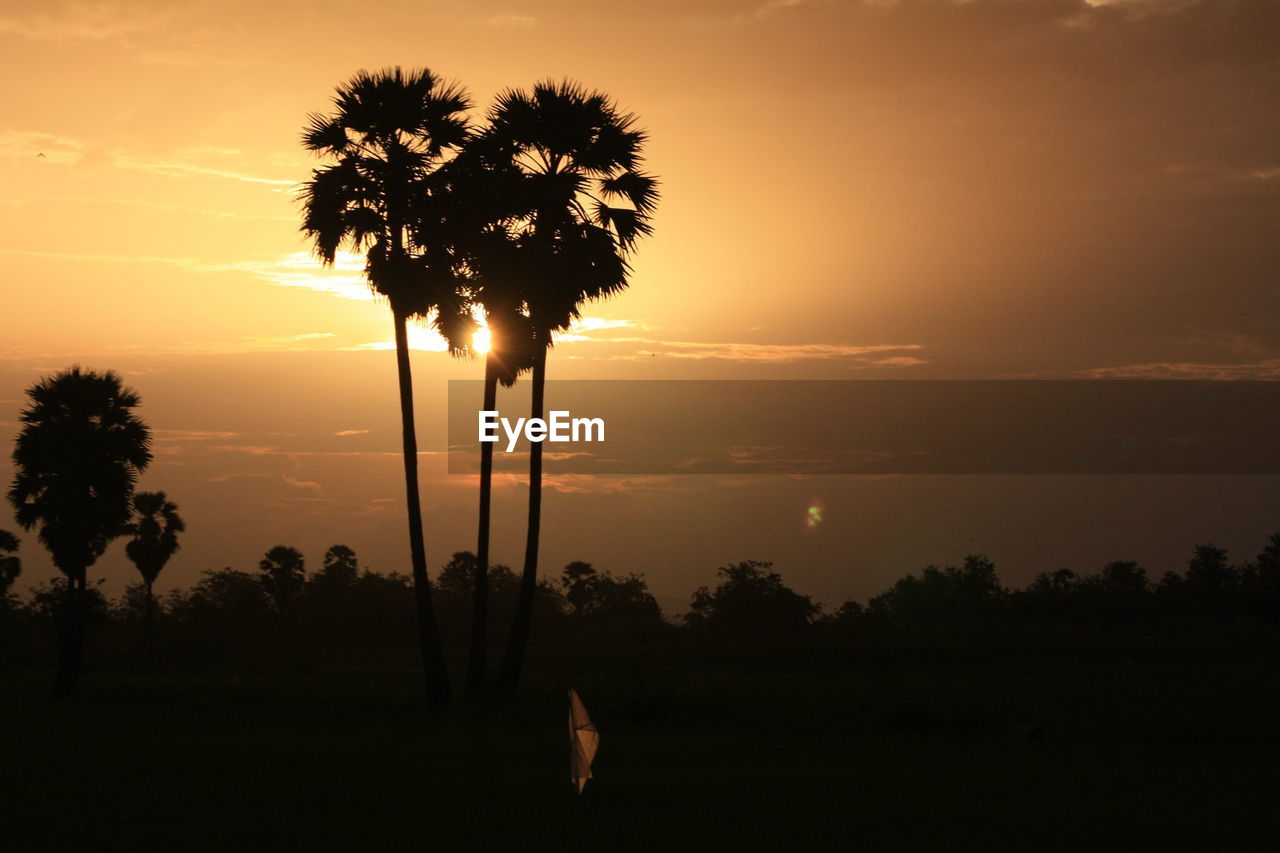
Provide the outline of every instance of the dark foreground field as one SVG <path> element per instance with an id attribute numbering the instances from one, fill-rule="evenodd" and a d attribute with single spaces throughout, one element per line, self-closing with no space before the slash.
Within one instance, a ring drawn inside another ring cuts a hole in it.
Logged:
<path id="1" fill-rule="evenodd" d="M 251 677 L 90 674 L 77 702 L 56 704 L 39 698 L 47 673 L 6 673 L 0 692 L 0 726 L 5 738 L 0 794 L 5 850 L 165 849 L 169 850 L 880 849 L 1098 850 L 1277 849 L 1280 805 L 1280 663 L 1239 654 L 1032 658 L 985 655 L 888 661 L 868 652 L 820 662 L 803 650 L 700 652 L 650 650 L 579 657 L 543 652 L 523 700 L 426 716 L 418 710 L 415 671 L 407 665 L 316 667 Z M 594 779 L 577 798 L 568 783 L 563 685 L 570 671 L 603 736 Z"/>

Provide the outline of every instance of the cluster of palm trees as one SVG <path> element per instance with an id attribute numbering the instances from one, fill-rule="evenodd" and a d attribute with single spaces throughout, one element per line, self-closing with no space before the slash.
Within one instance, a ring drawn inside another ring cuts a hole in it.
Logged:
<path id="1" fill-rule="evenodd" d="M 53 692 L 60 696 L 70 695 L 78 682 L 84 645 L 87 572 L 115 538 L 131 535 L 125 551 L 143 577 L 147 602 L 146 657 L 151 661 L 154 612 L 153 583 L 178 546 L 177 535 L 186 529 L 174 503 L 162 492 L 134 492 L 135 481 L 151 462 L 150 430 L 134 411 L 141 400 L 113 371 L 96 372 L 76 366 L 40 380 L 26 391 L 31 403 L 20 415 L 21 427 L 12 456 L 16 472 L 8 494 L 17 522 L 26 530 L 38 529 L 38 537 L 66 579 L 58 671 Z M 0 547 L 13 554 L 19 542 L 11 534 L 0 530 Z M 20 570 L 16 555 L 6 559 L 6 573 L 15 577 Z"/>
<path id="2" fill-rule="evenodd" d="M 411 561 L 427 698 L 433 705 L 449 702 L 451 691 L 428 581 L 422 525 L 407 322 L 432 323 L 455 355 L 470 354 L 478 317 L 489 328 L 491 341 L 484 363 L 483 409 L 495 410 L 498 385 L 511 386 L 524 371 L 532 373 L 532 417 L 543 417 L 547 353 L 555 332 L 569 327 L 585 301 L 607 296 L 628 286 L 628 257 L 638 237 L 648 234 L 658 194 L 656 180 L 642 170 L 643 131 L 605 95 L 569 82 L 547 82 L 502 93 L 480 123 L 468 117 L 472 103 L 466 92 L 425 69 L 361 72 L 337 88 L 331 113 L 312 115 L 303 136 L 304 146 L 328 160 L 303 187 L 303 226 L 322 262 L 332 265 L 343 246 L 364 256 L 367 282 L 389 304 L 394 320 Z M 519 602 L 498 673 L 498 686 L 514 690 L 521 672 L 536 588 L 541 510 L 542 444 L 531 444 L 528 525 Z M 472 628 L 464 695 L 473 699 L 486 693 L 488 676 L 487 611 L 492 444 L 482 446 Z"/>

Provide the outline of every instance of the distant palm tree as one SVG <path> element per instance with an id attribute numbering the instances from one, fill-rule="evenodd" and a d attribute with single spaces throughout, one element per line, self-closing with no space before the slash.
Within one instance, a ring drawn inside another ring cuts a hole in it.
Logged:
<path id="1" fill-rule="evenodd" d="M 64 621 L 55 694 L 69 696 L 78 680 L 83 650 L 86 611 L 85 596 L 87 570 L 104 552 L 110 541 L 124 532 L 130 518 L 133 492 L 137 477 L 152 461 L 148 426 L 132 412 L 141 403 L 137 393 L 123 386 L 120 376 L 111 370 L 100 373 L 77 366 L 43 379 L 25 391 L 32 402 L 19 416 L 23 427 L 16 440 L 12 458 L 16 472 L 8 496 L 19 524 L 27 531 L 39 527 L 38 537 L 52 555 L 53 562 L 67 577 Z"/>
<path id="2" fill-rule="evenodd" d="M 305 560 L 301 552 L 289 546 L 277 545 L 266 552 L 259 564 L 259 581 L 280 614 L 285 615 L 291 611 L 292 605 L 302 590 L 305 582 Z"/>
<path id="3" fill-rule="evenodd" d="M 13 584 L 21 574 L 21 561 L 17 554 L 20 544 L 18 539 L 11 533 L 0 529 L 0 604 Z"/>
<path id="4" fill-rule="evenodd" d="M 146 595 L 145 628 L 145 662 L 148 669 L 152 664 L 154 649 L 154 606 L 153 584 L 168 561 L 179 548 L 178 535 L 186 530 L 184 520 L 177 514 L 178 506 L 169 500 L 164 492 L 138 492 L 133 499 L 133 520 L 127 530 L 133 537 L 126 545 L 126 554 L 142 576 Z"/>
<path id="5" fill-rule="evenodd" d="M 423 538 L 410 362 L 406 325 L 411 318 L 431 319 L 455 352 L 468 346 L 472 325 L 465 293 L 459 291 L 454 255 L 444 238 L 414 227 L 424 200 L 433 198 L 432 174 L 468 137 L 465 113 L 471 103 L 464 92 L 425 69 L 403 71 L 399 67 L 374 73 L 361 71 L 337 89 L 333 115 L 312 115 L 302 141 L 307 148 L 337 162 L 314 171 L 302 194 L 305 211 L 303 230 L 314 241 L 316 253 L 325 264 L 332 265 L 341 246 L 365 253 L 365 274 L 373 291 L 387 299 L 394 319 L 410 548 L 427 698 L 432 705 L 450 702 L 449 682 L 430 591 Z"/>
<path id="6" fill-rule="evenodd" d="M 531 417 L 544 418 L 546 362 L 554 331 L 566 329 L 577 316 L 582 301 L 608 296 L 626 287 L 629 270 L 626 258 L 638 237 L 651 233 L 650 218 L 658 199 L 657 180 L 641 170 L 644 132 L 605 95 L 568 82 L 540 82 L 530 91 L 503 92 L 489 117 L 489 127 L 477 141 L 496 168 L 516 170 L 522 176 L 520 196 L 525 205 L 522 222 L 514 225 L 524 261 L 524 307 L 533 341 Z M 542 443 L 531 443 L 528 526 L 520 596 L 499 675 L 499 684 L 511 690 L 518 682 L 528 638 L 536 589 L 541 510 Z"/>

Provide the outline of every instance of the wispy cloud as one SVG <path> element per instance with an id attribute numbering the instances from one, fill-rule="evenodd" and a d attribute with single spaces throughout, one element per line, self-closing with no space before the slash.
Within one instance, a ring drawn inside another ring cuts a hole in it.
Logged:
<path id="1" fill-rule="evenodd" d="M 302 288 L 328 293 L 352 300 L 369 301 L 377 299 L 364 277 L 364 259 L 355 254 L 339 251 L 331 268 L 323 266 L 316 258 L 303 250 L 272 260 L 251 260 L 220 264 L 193 264 L 194 268 L 212 272 L 242 271 L 251 273 L 269 283 L 280 286 Z"/>
<path id="2" fill-rule="evenodd" d="M 114 255 L 98 253 L 55 252 L 4 247 L 0 249 L 0 254 L 16 256 L 112 263 L 158 263 L 194 269 L 204 269 L 210 271 L 220 271 L 216 268 L 206 266 L 190 259 L 145 255 Z"/>
<path id="3" fill-rule="evenodd" d="M 323 457 L 341 458 L 346 457 L 390 457 L 401 458 L 401 452 L 397 450 L 363 450 L 345 451 L 301 450 L 282 448 L 275 445 L 243 444 L 224 444 L 208 446 L 209 451 L 232 454 L 242 454 L 252 456 L 275 456 L 288 458 Z M 423 457 L 443 455 L 443 451 L 420 450 L 418 455 Z"/>
<path id="4" fill-rule="evenodd" d="M 104 162 L 121 169 L 151 173 L 176 178 L 201 177 L 219 178 L 274 187 L 279 191 L 297 186 L 298 180 L 264 177 L 231 167 L 226 161 L 243 160 L 243 152 L 234 149 L 198 147 L 175 152 L 169 159 L 158 160 L 141 157 L 117 150 L 103 151 L 78 140 L 41 131 L 30 131 L 7 128 L 0 132 L 0 157 L 41 160 L 45 164 L 70 165 L 92 162 Z M 209 165 L 209 159 L 221 161 L 222 165 Z"/>
<path id="5" fill-rule="evenodd" d="M 615 360 L 634 360 L 662 357 L 695 360 L 719 360 L 765 362 L 784 362 L 806 360 L 852 359 L 869 365 L 889 367 L 908 367 L 928 363 L 925 359 L 904 353 L 924 350 L 921 344 L 891 344 L 857 345 L 816 343 L 806 344 L 771 344 L 736 342 L 707 342 L 668 340 L 648 336 L 595 334 L 620 329 L 649 329 L 646 325 L 632 321 L 589 317 L 584 317 L 575 321 L 568 331 L 555 335 L 556 343 L 583 343 L 640 345 L 640 349 L 632 354 L 607 356 Z"/>
<path id="6" fill-rule="evenodd" d="M 163 23 L 166 16 L 154 7 L 143 9 L 130 9 L 127 5 L 107 2 L 74 2 L 63 5 L 55 14 L 45 10 L 27 15 L 7 15 L 0 18 L 0 35 L 11 35 L 31 40 L 46 41 L 97 41 L 116 38 L 154 29 Z M 46 9 L 52 4 L 41 4 Z"/>
<path id="7" fill-rule="evenodd" d="M 187 49 L 155 49 L 143 51 L 135 56 L 136 61 L 145 65 L 185 68 L 235 68 L 244 67 L 247 63 L 216 52 Z"/>
<path id="8" fill-rule="evenodd" d="M 0 248 L 0 254 L 56 259 L 111 263 L 135 263 L 164 264 L 205 273 L 247 272 L 272 285 L 302 288 L 329 293 L 353 300 L 369 301 L 378 298 L 369 288 L 363 276 L 364 261 L 359 256 L 340 251 L 333 267 L 328 269 L 306 252 L 299 251 L 274 259 L 259 259 L 222 263 L 209 263 L 194 259 L 147 255 L 113 255 L 98 253 L 52 252 L 14 248 Z"/>
<path id="9" fill-rule="evenodd" d="M 224 440 L 236 437 L 237 433 L 231 431 L 201 430 L 153 429 L 152 434 L 157 440 L 186 442 L 195 441 Z"/>
<path id="10" fill-rule="evenodd" d="M 145 199 L 77 197 L 73 196 L 49 196 L 36 199 L 14 198 L 0 200 L 0 204 L 13 207 L 25 207 L 37 204 L 64 204 L 80 206 L 91 205 L 115 205 L 140 208 L 165 212 L 186 213 L 223 219 L 278 221 L 297 221 L 297 216 L 246 213 L 157 202 Z"/>
<path id="11" fill-rule="evenodd" d="M 754 4 L 733 13 L 706 16 L 698 15 L 685 19 L 692 23 L 717 26 L 740 26 L 761 21 L 792 8 L 811 3 L 811 0 L 765 0 L 761 3 L 757 0 Z M 866 5 L 878 5 L 873 0 Z"/>
<path id="12" fill-rule="evenodd" d="M 299 183 L 294 180 L 268 178 L 241 172 L 186 163 L 157 161 L 142 159 L 126 155 L 116 157 L 114 163 L 119 168 L 143 171 L 170 177 L 187 177 L 194 176 L 223 178 L 243 182 L 262 184 L 279 187 L 291 187 Z"/>
<path id="13" fill-rule="evenodd" d="M 84 156 L 86 146 L 76 140 L 54 134 L 35 131 L 25 131 L 6 128 L 0 131 L 0 156 L 18 159 L 36 160 L 41 159 L 50 164 L 75 164 Z"/>
<path id="14" fill-rule="evenodd" d="M 275 477 L 273 473 L 256 472 L 232 472 L 218 475 L 208 478 L 208 482 L 215 483 L 224 483 L 229 482 L 235 479 L 270 479 Z"/>
<path id="15" fill-rule="evenodd" d="M 408 347 L 413 350 L 432 352 L 446 352 L 449 348 L 447 342 L 441 334 L 433 328 L 416 324 L 410 324 L 407 329 Z M 395 348 L 395 342 L 390 340 L 366 343 L 344 348 L 353 351 L 387 351 Z"/>
<path id="16" fill-rule="evenodd" d="M 924 359 L 906 355 L 878 356 L 882 353 L 923 350 L 923 345 L 915 344 L 853 345 L 815 343 L 809 344 L 769 344 L 730 342 L 719 343 L 711 342 L 667 341 L 644 338 L 613 338 L 599 340 L 643 344 L 649 347 L 640 349 L 636 354 L 613 357 L 624 359 L 637 359 L 659 357 L 694 360 L 718 360 L 752 362 L 788 362 L 808 360 L 852 360 L 876 366 L 907 367 L 927 363 Z"/>
<path id="17" fill-rule="evenodd" d="M 622 477 L 576 474 L 544 475 L 544 486 L 565 494 L 600 494 L 654 492 L 672 493 L 693 491 L 697 486 L 690 477 L 684 475 L 672 477 L 659 475 Z M 527 476 L 508 475 L 518 486 L 527 481 Z"/>
<path id="18" fill-rule="evenodd" d="M 317 347 L 316 342 L 329 340 L 336 337 L 332 332 L 314 332 L 290 335 L 268 336 L 250 336 L 228 341 L 194 341 L 165 345 L 118 345 L 107 347 L 111 352 L 124 353 L 177 353 L 199 355 L 212 355 L 234 353 L 261 352 L 308 351 L 318 349 L 337 349 L 331 346 Z"/>
<path id="19" fill-rule="evenodd" d="M 490 27 L 501 28 L 530 29 L 537 26 L 537 19 L 531 15 L 507 13 L 492 15 L 485 19 L 485 23 Z"/>
<path id="20" fill-rule="evenodd" d="M 322 487 L 320 483 L 312 481 L 302 481 L 288 475 L 281 475 L 284 482 L 289 485 L 294 487 L 306 489 L 318 493 L 322 491 Z"/>
<path id="21" fill-rule="evenodd" d="M 554 339 L 557 343 L 579 341 L 602 340 L 588 333 L 597 331 L 624 328 L 648 328 L 643 325 L 632 321 L 616 319 L 608 319 L 588 316 L 575 319 L 568 330 L 554 334 Z M 607 338 L 603 340 L 617 340 Z"/>
<path id="22" fill-rule="evenodd" d="M 1213 380 L 1271 380 L 1280 379 L 1280 358 L 1271 358 L 1257 361 L 1233 363 L 1167 362 L 1156 362 L 1100 367 L 1056 374 L 1087 378 L 1110 379 L 1190 379 Z"/>
<path id="23" fill-rule="evenodd" d="M 370 434 L 372 430 L 366 429 L 344 429 L 333 433 L 334 436 L 341 437 Z"/>

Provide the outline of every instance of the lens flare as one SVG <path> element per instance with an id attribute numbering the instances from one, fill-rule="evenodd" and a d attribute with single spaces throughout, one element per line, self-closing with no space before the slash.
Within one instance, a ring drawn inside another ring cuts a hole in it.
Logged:
<path id="1" fill-rule="evenodd" d="M 477 353 L 483 354 L 489 352 L 491 345 L 491 331 L 485 327 L 481 327 L 476 329 L 473 334 L 472 347 Z"/>
<path id="2" fill-rule="evenodd" d="M 824 515 L 824 509 L 821 500 L 815 498 L 806 510 L 806 525 L 808 529 L 814 529 L 818 527 L 822 524 Z"/>

